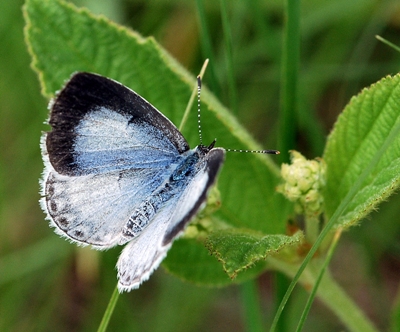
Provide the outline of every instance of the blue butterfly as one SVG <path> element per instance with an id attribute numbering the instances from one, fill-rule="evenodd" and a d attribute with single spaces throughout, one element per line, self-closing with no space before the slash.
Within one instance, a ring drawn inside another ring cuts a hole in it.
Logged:
<path id="1" fill-rule="evenodd" d="M 215 181 L 225 157 L 225 149 L 214 147 L 215 141 L 208 146 L 200 145 L 191 150 L 186 140 L 174 125 L 154 107 L 135 92 L 115 81 L 95 74 L 81 72 L 73 75 L 49 106 L 51 131 L 42 135 L 41 146 L 45 167 L 43 176 L 41 205 L 56 232 L 74 242 L 102 250 L 127 243 L 117 262 L 119 291 L 129 291 L 139 287 L 160 264 L 175 239 L 184 231 L 185 227 L 205 202 L 208 191 Z"/>

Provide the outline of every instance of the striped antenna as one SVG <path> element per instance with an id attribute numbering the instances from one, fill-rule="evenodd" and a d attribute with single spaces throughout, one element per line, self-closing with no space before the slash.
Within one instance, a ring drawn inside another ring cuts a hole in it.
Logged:
<path id="1" fill-rule="evenodd" d="M 197 77 L 197 87 L 198 107 L 198 126 L 200 142 L 200 145 L 202 145 L 202 141 L 201 120 L 200 104 L 201 84 L 201 78 L 199 74 Z M 280 151 L 276 150 L 252 150 L 232 149 L 224 149 L 228 152 L 238 152 L 251 153 L 272 154 L 276 154 L 274 155 L 280 154 Z M 215 144 L 215 139 L 214 142 Z"/>
<path id="2" fill-rule="evenodd" d="M 280 151 L 276 150 L 251 150 L 233 149 L 225 149 L 226 151 L 231 152 L 236 152 L 253 153 L 270 154 L 276 154 L 274 155 L 280 154 Z"/>
<path id="3" fill-rule="evenodd" d="M 200 103 L 201 85 L 201 78 L 199 74 L 197 77 L 197 82 L 198 86 L 197 90 L 198 104 L 198 129 L 199 133 L 200 145 L 202 145 L 202 137 L 201 124 L 201 120 Z"/>

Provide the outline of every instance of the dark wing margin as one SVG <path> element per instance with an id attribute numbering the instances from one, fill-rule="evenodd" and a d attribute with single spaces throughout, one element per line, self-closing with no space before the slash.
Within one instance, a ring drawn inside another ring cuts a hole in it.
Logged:
<path id="1" fill-rule="evenodd" d="M 208 179 L 203 191 L 202 192 L 190 210 L 180 219 L 182 220 L 172 221 L 173 227 L 169 229 L 165 235 L 163 240 L 162 245 L 165 246 L 169 244 L 182 232 L 183 232 L 186 226 L 199 210 L 204 202 L 206 201 L 207 195 L 210 188 L 214 183 L 225 158 L 225 150 L 221 148 L 214 148 L 209 151 L 205 157 L 206 166 L 206 170 L 205 170 L 208 175 Z"/>
<path id="2" fill-rule="evenodd" d="M 96 74 L 80 72 L 73 75 L 64 87 L 50 104 L 50 116 L 49 123 L 53 129 L 46 135 L 46 146 L 50 161 L 56 171 L 67 175 L 74 174 L 74 152 L 75 128 L 86 114 L 100 107 L 104 107 L 121 114 L 130 117 L 130 122 L 144 122 L 160 130 L 173 144 L 177 149 L 180 154 L 190 149 L 185 139 L 172 122 L 162 114 L 153 106 L 132 90 L 113 80 Z"/>

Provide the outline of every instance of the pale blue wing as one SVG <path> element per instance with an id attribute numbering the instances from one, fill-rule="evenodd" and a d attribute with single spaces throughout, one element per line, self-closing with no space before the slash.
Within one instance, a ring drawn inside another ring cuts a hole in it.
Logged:
<path id="1" fill-rule="evenodd" d="M 45 168 L 42 184 L 42 197 L 41 204 L 49 219 L 59 234 L 82 244 L 90 244 L 99 248 L 107 248 L 114 245 L 118 242 L 121 230 L 138 204 L 152 193 L 171 173 L 170 168 L 175 166 L 189 148 L 186 141 L 173 124 L 150 104 L 134 92 L 119 83 L 101 76 L 87 73 L 77 73 L 70 79 L 51 104 L 50 123 L 53 130 L 43 136 L 41 145 Z"/>
<path id="2" fill-rule="evenodd" d="M 44 199 L 42 205 L 52 223 L 61 234 L 74 241 L 84 244 L 89 244 L 101 248 L 107 248 L 114 245 L 118 242 L 122 229 L 136 207 L 170 176 L 172 168 L 183 158 L 172 143 L 156 128 L 151 126 L 145 122 L 130 124 L 124 115 L 103 108 L 96 111 L 86 113 L 75 128 L 75 142 L 73 148 L 75 171 L 78 175 L 59 174 L 47 158 L 46 145 L 42 144 L 47 176 L 44 181 L 43 188 Z"/>
<path id="3" fill-rule="evenodd" d="M 73 177 L 58 174 L 57 172 L 49 172 L 47 177 L 43 184 L 43 197 L 41 201 L 42 207 L 47 213 L 52 225 L 56 227 L 57 233 L 83 245 L 88 244 L 92 245 L 99 249 L 108 248 L 117 244 L 120 238 L 123 227 L 126 223 L 137 205 L 163 182 L 165 177 L 165 169 L 143 169 Z"/>
<path id="4" fill-rule="evenodd" d="M 170 140 L 157 128 L 145 122 L 130 123 L 130 116 L 126 114 L 121 114 L 104 107 L 87 113 L 79 122 L 75 129 L 75 139 L 73 149 L 74 161 L 81 174 L 96 174 L 132 168 L 163 168 L 177 162 L 180 157 L 178 150 Z"/>
<path id="5" fill-rule="evenodd" d="M 162 209 L 158 213 L 153 220 L 139 236 L 126 245 L 120 256 L 117 264 L 119 281 L 118 286 L 120 291 L 128 291 L 139 287 L 142 282 L 148 279 L 151 274 L 159 265 L 167 253 L 172 243 L 184 230 L 190 220 L 205 202 L 207 193 L 212 184 L 215 182 L 216 176 L 224 160 L 224 150 L 216 148 L 210 151 L 198 164 L 199 169 L 194 177 L 190 179 L 180 193 L 171 198 L 167 205 Z"/>
<path id="6" fill-rule="evenodd" d="M 142 282 L 148 279 L 151 274 L 159 265 L 166 255 L 173 242 L 164 245 L 162 241 L 169 224 L 175 208 L 174 204 L 179 200 L 179 196 L 170 201 L 169 205 L 165 207 L 158 213 L 154 219 L 141 234 L 126 245 L 121 254 L 117 262 L 118 276 L 118 287 L 120 292 L 138 288 Z"/>
<path id="7" fill-rule="evenodd" d="M 163 115 L 143 98 L 130 89 L 115 81 L 98 75 L 87 73 L 77 73 L 71 77 L 65 86 L 57 95 L 50 105 L 51 109 L 49 123 L 53 129 L 47 134 L 43 147 L 43 153 L 48 155 L 48 159 L 55 171 L 60 174 L 73 176 L 114 171 L 128 168 L 159 167 L 172 162 L 176 157 L 190 149 L 187 142 L 172 122 Z"/>

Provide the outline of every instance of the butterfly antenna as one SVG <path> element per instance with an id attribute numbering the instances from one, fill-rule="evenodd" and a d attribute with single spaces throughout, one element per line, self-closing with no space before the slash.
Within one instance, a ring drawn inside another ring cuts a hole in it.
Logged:
<path id="1" fill-rule="evenodd" d="M 199 135 L 200 145 L 202 145 L 202 137 L 201 122 L 201 118 L 200 103 L 201 85 L 201 78 L 199 74 L 197 77 L 197 83 L 198 87 L 197 88 L 198 106 L 198 127 Z"/>
<path id="2" fill-rule="evenodd" d="M 280 154 L 280 151 L 276 150 L 251 150 L 233 149 L 226 149 L 226 151 L 231 152 L 236 152 L 253 153 L 270 154 L 276 154 L 274 155 Z"/>
<path id="3" fill-rule="evenodd" d="M 202 142 L 201 117 L 200 104 L 201 84 L 201 77 L 199 74 L 197 77 L 197 87 L 198 107 L 198 129 L 199 133 L 200 145 L 203 145 Z M 276 154 L 274 155 L 280 154 L 280 151 L 276 150 L 251 150 L 231 149 L 225 149 L 226 151 L 231 152 L 242 152 L 251 153 L 272 154 Z M 209 149 L 212 149 L 216 141 L 215 139 L 211 145 L 210 145 Z"/>

